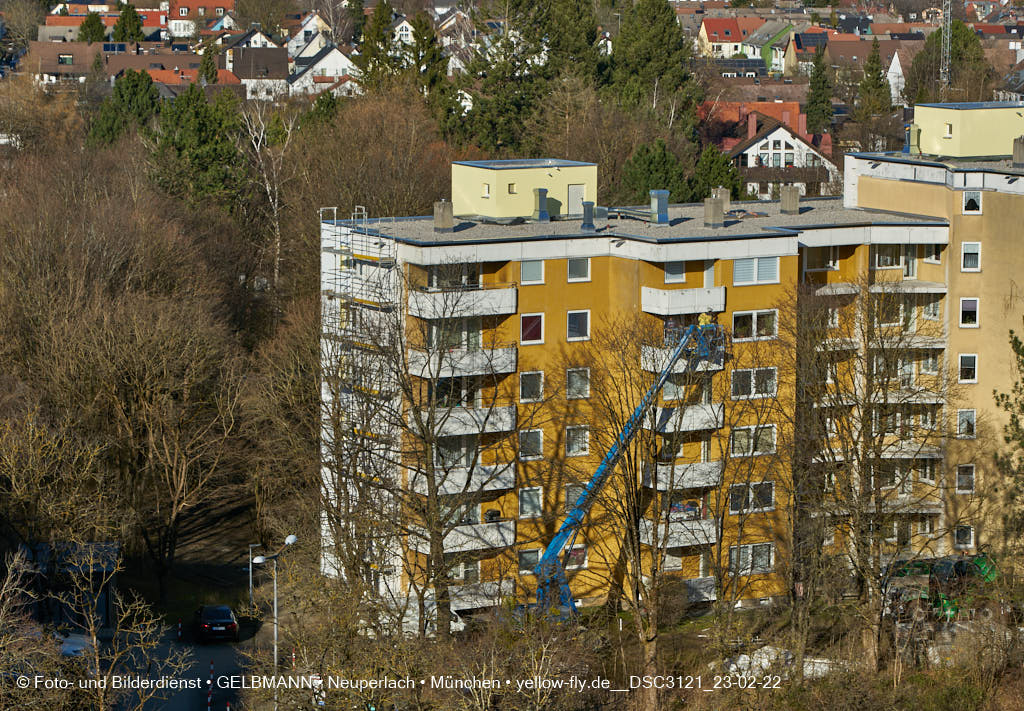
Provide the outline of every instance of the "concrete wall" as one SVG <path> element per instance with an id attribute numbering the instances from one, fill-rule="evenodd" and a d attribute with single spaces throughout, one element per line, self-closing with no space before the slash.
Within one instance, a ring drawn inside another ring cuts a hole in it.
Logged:
<path id="1" fill-rule="evenodd" d="M 585 164 L 570 166 L 546 166 L 511 168 L 494 168 L 452 163 L 452 198 L 454 215 L 480 215 L 499 218 L 532 216 L 534 209 L 533 188 L 546 188 L 548 192 L 548 210 L 552 217 L 569 214 L 567 208 L 569 185 L 584 184 L 584 201 L 595 201 L 597 194 L 597 165 Z"/>
<path id="2" fill-rule="evenodd" d="M 923 153 L 954 157 L 1008 156 L 1012 154 L 1013 139 L 1024 134 L 1024 103 L 1009 103 L 1004 106 L 969 109 L 957 109 L 936 105 L 932 106 L 920 105 L 915 108 L 915 124 L 920 127 L 920 148 Z"/>

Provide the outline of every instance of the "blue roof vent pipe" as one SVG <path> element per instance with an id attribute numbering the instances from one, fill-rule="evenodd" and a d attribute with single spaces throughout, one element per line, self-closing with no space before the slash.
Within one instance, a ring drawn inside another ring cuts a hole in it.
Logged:
<path id="1" fill-rule="evenodd" d="M 582 201 L 583 214 L 583 218 L 581 226 L 581 231 L 586 232 L 597 232 L 594 223 L 594 202 L 590 201 Z"/>
<path id="2" fill-rule="evenodd" d="M 535 204 L 533 215 L 533 219 L 539 222 L 550 222 L 550 217 L 547 208 L 547 188 L 534 188 Z"/>
<path id="3" fill-rule="evenodd" d="M 650 197 L 651 201 L 650 208 L 650 220 L 656 224 L 663 225 L 668 225 L 668 204 L 669 190 L 650 190 Z"/>

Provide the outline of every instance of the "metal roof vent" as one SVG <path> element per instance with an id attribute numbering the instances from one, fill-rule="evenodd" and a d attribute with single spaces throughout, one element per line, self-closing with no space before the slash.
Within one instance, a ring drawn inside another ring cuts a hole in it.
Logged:
<path id="1" fill-rule="evenodd" d="M 547 208 L 547 188 L 534 188 L 535 205 L 532 218 L 539 222 L 550 222 L 550 217 Z"/>
<path id="2" fill-rule="evenodd" d="M 581 231 L 586 232 L 596 232 L 596 228 L 594 224 L 594 203 L 591 201 L 582 201 L 583 214 L 583 218 L 581 226 Z"/>

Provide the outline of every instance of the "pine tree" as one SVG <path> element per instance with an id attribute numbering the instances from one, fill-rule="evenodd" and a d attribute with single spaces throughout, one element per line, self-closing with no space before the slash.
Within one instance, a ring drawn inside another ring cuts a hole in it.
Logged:
<path id="1" fill-rule="evenodd" d="M 684 36 L 671 6 L 663 0 L 638 0 L 623 19 L 622 29 L 617 39 L 611 59 L 613 66 L 613 90 L 624 105 L 648 105 L 655 109 L 659 101 L 693 87 L 692 79 L 686 70 L 691 56 L 690 44 Z"/>
<path id="2" fill-rule="evenodd" d="M 200 63 L 198 75 L 200 80 L 205 81 L 207 85 L 218 83 L 218 71 L 215 46 L 212 44 L 204 49 Z"/>
<path id="3" fill-rule="evenodd" d="M 648 198 L 650 189 L 669 190 L 671 202 L 686 202 L 690 193 L 682 163 L 668 148 L 663 139 L 656 139 L 653 144 L 640 144 L 623 167 L 623 185 L 631 194 L 631 199 L 638 203 L 644 203 Z"/>
<path id="4" fill-rule="evenodd" d="M 549 2 L 535 4 L 549 8 L 545 18 L 546 29 L 544 35 L 549 67 L 552 74 L 557 74 L 566 69 L 580 76 L 594 76 L 596 71 L 598 56 L 595 44 L 597 37 L 597 22 L 593 4 L 576 0 L 549 0 Z"/>
<path id="5" fill-rule="evenodd" d="M 810 79 L 805 112 L 807 116 L 807 128 L 810 133 L 821 133 L 830 127 L 833 113 L 831 101 L 832 87 L 827 74 L 823 53 L 820 49 L 816 54 Z"/>
<path id="6" fill-rule="evenodd" d="M 406 57 L 405 62 L 410 72 L 414 74 L 417 84 L 424 96 L 430 100 L 446 81 L 447 73 L 447 62 L 437 41 L 433 26 L 425 12 L 421 11 L 412 19 L 413 35 L 413 42 L 403 48 Z"/>
<path id="7" fill-rule="evenodd" d="M 857 102 L 858 112 L 862 118 L 869 117 L 873 115 L 890 113 L 891 109 L 891 94 L 885 71 L 882 65 L 878 40 L 874 38 L 872 48 L 865 62 L 863 78 L 859 84 Z"/>
<path id="8" fill-rule="evenodd" d="M 394 12 L 388 0 L 382 0 L 375 8 L 373 14 L 363 30 L 363 40 L 359 54 L 353 57 L 354 62 L 360 71 L 359 83 L 364 89 L 370 91 L 378 90 L 387 84 L 397 75 L 401 68 L 401 59 L 394 54 L 389 26 L 393 20 Z"/>
<path id="9" fill-rule="evenodd" d="M 134 6 L 130 4 L 126 4 L 121 7 L 120 15 L 117 22 L 114 27 L 112 35 L 114 41 L 119 42 L 139 42 L 143 41 L 145 37 L 143 29 L 142 21 Z"/>
<path id="10" fill-rule="evenodd" d="M 733 198 L 740 198 L 744 193 L 742 181 L 736 168 L 728 156 L 720 151 L 713 145 L 708 144 L 704 149 L 695 167 L 694 173 L 688 181 L 689 191 L 686 201 L 691 202 L 701 201 L 710 196 L 713 188 L 720 187 L 728 188 Z"/>
<path id="11" fill-rule="evenodd" d="M 159 111 L 161 107 L 159 93 L 148 72 L 126 69 L 123 75 L 116 80 L 111 96 L 106 99 L 102 105 L 99 113 L 90 128 L 89 141 L 94 145 L 108 145 L 113 143 L 131 126 L 135 126 L 141 131 L 147 131 L 151 120 Z"/>
<path id="12" fill-rule="evenodd" d="M 961 101 L 980 100 L 990 96 L 995 71 L 986 58 L 978 36 L 960 20 L 954 20 L 951 25 L 950 40 L 950 84 L 953 89 L 949 96 Z M 906 76 L 904 95 L 910 104 L 942 99 L 939 83 L 939 70 L 941 57 L 942 29 L 929 34 L 924 46 L 915 56 Z"/>
<path id="13" fill-rule="evenodd" d="M 365 23 L 365 12 L 363 0 L 349 0 L 347 7 L 347 11 L 352 22 L 352 44 L 360 43 Z"/>
<path id="14" fill-rule="evenodd" d="M 95 12 L 90 12 L 79 27 L 78 40 L 90 43 L 103 41 L 106 36 L 106 29 L 99 14 Z"/>

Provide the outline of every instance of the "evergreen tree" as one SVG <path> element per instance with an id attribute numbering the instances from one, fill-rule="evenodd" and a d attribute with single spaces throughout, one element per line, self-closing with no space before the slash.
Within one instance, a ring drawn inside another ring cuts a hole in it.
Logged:
<path id="1" fill-rule="evenodd" d="M 549 0 L 549 2 L 535 4 L 546 7 L 544 40 L 550 72 L 555 75 L 567 70 L 584 77 L 595 76 L 598 55 L 595 43 L 597 39 L 597 22 L 593 4 L 576 0 Z"/>
<path id="2" fill-rule="evenodd" d="M 348 13 L 352 22 L 352 44 L 360 43 L 365 23 L 365 12 L 363 0 L 349 0 L 347 8 Z"/>
<path id="3" fill-rule="evenodd" d="M 117 42 L 138 42 L 143 41 L 145 37 L 143 29 L 142 21 L 133 4 L 126 4 L 121 7 L 120 15 L 117 22 L 114 27 L 112 35 L 113 40 Z"/>
<path id="4" fill-rule="evenodd" d="M 892 107 L 890 87 L 886 78 L 886 72 L 882 65 L 878 39 L 874 38 L 872 48 L 866 60 L 864 68 L 864 75 L 858 87 L 857 108 L 861 118 L 874 115 L 889 113 Z"/>
<path id="5" fill-rule="evenodd" d="M 78 40 L 90 43 L 103 41 L 106 36 L 106 29 L 99 14 L 95 12 L 90 12 L 82 23 L 79 28 Z"/>
<path id="6" fill-rule="evenodd" d="M 821 133 L 830 127 L 833 113 L 831 99 L 832 87 L 827 74 L 823 53 L 820 49 L 816 54 L 810 79 L 805 112 L 807 116 L 807 130 L 812 133 Z"/>
<path id="7" fill-rule="evenodd" d="M 126 69 L 123 75 L 116 80 L 111 96 L 104 101 L 97 116 L 90 127 L 89 141 L 94 145 L 108 145 L 114 143 L 129 127 L 134 126 L 143 132 L 147 131 L 151 120 L 160 111 L 160 102 L 159 93 L 148 72 Z"/>
<path id="8" fill-rule="evenodd" d="M 204 49 L 199 68 L 198 74 L 200 80 L 205 81 L 207 85 L 218 83 L 218 71 L 215 45 L 211 44 Z"/>
<path id="9" fill-rule="evenodd" d="M 425 12 L 421 11 L 411 21 L 413 29 L 413 42 L 403 48 L 406 65 L 416 78 L 417 85 L 425 97 L 430 100 L 442 89 L 447 77 L 447 62 L 437 41 L 433 26 Z"/>
<path id="10" fill-rule="evenodd" d="M 649 191 L 655 189 L 669 190 L 671 202 L 687 202 L 690 192 L 682 163 L 668 148 L 663 139 L 658 139 L 652 144 L 640 144 L 623 167 L 623 185 L 630 193 L 630 199 L 638 203 L 645 203 L 648 199 Z"/>
<path id="11" fill-rule="evenodd" d="M 955 20 L 951 24 L 950 41 L 950 87 L 949 98 L 960 101 L 979 100 L 990 96 L 990 91 L 995 72 L 987 60 L 979 39 L 975 33 L 961 21 Z M 919 103 L 941 99 L 940 74 L 942 35 L 941 29 L 929 34 L 924 46 L 915 56 L 906 76 L 904 95 L 909 103 Z"/>
<path id="12" fill-rule="evenodd" d="M 720 151 L 713 145 L 708 144 L 704 149 L 695 167 L 694 173 L 688 181 L 689 193 L 686 199 L 689 202 L 701 201 L 711 195 L 711 189 L 718 187 L 728 187 L 733 198 L 740 198 L 745 193 L 742 181 L 736 168 L 728 156 Z"/>
<path id="13" fill-rule="evenodd" d="M 329 123 L 334 120 L 340 106 L 340 101 L 331 91 L 324 91 L 317 96 L 312 105 L 309 111 L 304 114 L 301 119 L 302 126 L 306 126 Z"/>
<path id="14" fill-rule="evenodd" d="M 366 90 L 371 91 L 378 90 L 390 82 L 399 72 L 402 66 L 401 59 L 394 51 L 389 26 L 393 20 L 394 12 L 388 0 L 382 0 L 375 8 L 370 20 L 363 28 L 363 39 L 359 55 L 353 56 L 353 61 L 360 70 L 359 84 Z"/>

